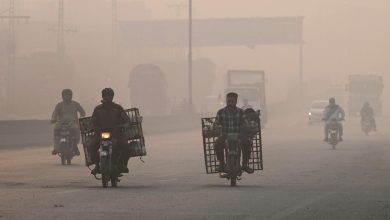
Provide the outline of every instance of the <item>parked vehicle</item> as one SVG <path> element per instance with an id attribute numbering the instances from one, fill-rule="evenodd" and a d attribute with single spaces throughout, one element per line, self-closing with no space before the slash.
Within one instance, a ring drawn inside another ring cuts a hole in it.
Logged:
<path id="1" fill-rule="evenodd" d="M 329 103 L 329 101 L 327 100 L 316 100 L 311 103 L 308 109 L 308 122 L 310 125 L 314 123 L 322 122 L 323 114 L 325 108 Z"/>
<path id="2" fill-rule="evenodd" d="M 266 85 L 265 73 L 264 71 L 254 70 L 229 70 L 227 74 L 227 85 L 225 89 L 225 94 L 230 92 L 234 92 L 238 94 L 241 101 L 247 100 L 249 105 L 256 109 L 260 109 L 262 114 L 261 115 L 261 125 L 262 129 L 268 121 L 268 114 L 266 98 L 266 92 L 265 83 Z"/>

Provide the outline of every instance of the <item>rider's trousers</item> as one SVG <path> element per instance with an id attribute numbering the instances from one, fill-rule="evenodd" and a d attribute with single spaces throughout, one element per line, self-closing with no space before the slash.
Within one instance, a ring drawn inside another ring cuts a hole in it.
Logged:
<path id="1" fill-rule="evenodd" d="M 225 163 L 224 150 L 226 143 L 226 138 L 224 137 L 220 137 L 216 140 L 215 149 L 216 154 L 218 161 L 221 163 Z M 243 164 L 246 163 L 248 163 L 250 156 L 252 144 L 249 138 L 242 138 L 241 141 L 241 145 L 243 156 Z"/>

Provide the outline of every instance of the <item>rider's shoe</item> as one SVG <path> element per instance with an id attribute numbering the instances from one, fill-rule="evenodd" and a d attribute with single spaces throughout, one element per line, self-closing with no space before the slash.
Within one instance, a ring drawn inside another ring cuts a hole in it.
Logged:
<path id="1" fill-rule="evenodd" d="M 92 171 L 91 169 L 91 174 L 94 175 L 98 174 L 99 172 L 100 174 L 100 169 L 99 165 L 96 165 L 94 169 Z"/>
<path id="2" fill-rule="evenodd" d="M 78 156 L 80 155 L 80 152 L 77 146 L 73 148 L 75 149 L 73 150 L 75 155 Z"/>
<path id="3" fill-rule="evenodd" d="M 52 150 L 51 154 L 54 155 L 56 155 L 58 153 L 56 149 L 55 149 L 53 150 Z"/>
<path id="4" fill-rule="evenodd" d="M 324 138 L 323 140 L 324 142 L 328 142 L 328 138 Z"/>
<path id="5" fill-rule="evenodd" d="M 120 166 L 119 169 L 120 173 L 129 173 L 129 169 L 125 166 Z"/>
<path id="6" fill-rule="evenodd" d="M 244 165 L 243 167 L 242 165 L 242 170 L 248 173 L 249 174 L 250 174 L 254 173 L 254 169 L 250 168 L 248 165 Z"/>
<path id="7" fill-rule="evenodd" d="M 339 141 L 344 141 L 342 137 L 339 137 Z"/>
<path id="8" fill-rule="evenodd" d="M 227 173 L 221 172 L 219 175 L 220 178 L 229 178 L 229 175 Z"/>

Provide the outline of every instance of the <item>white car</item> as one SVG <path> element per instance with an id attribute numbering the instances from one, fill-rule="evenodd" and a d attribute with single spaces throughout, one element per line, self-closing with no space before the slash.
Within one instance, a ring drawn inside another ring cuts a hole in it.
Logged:
<path id="1" fill-rule="evenodd" d="M 317 100 L 312 102 L 308 110 L 308 120 L 309 124 L 312 124 L 316 122 L 320 122 L 322 121 L 323 113 L 325 108 L 329 103 L 329 101 L 327 100 Z"/>

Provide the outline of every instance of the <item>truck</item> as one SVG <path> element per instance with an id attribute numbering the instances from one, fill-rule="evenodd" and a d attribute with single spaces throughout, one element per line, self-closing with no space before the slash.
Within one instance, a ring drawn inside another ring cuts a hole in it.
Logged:
<path id="1" fill-rule="evenodd" d="M 244 105 L 243 101 L 247 100 L 249 105 L 255 110 L 261 110 L 261 123 L 263 127 L 268 121 L 268 115 L 266 101 L 265 76 L 265 72 L 260 70 L 229 70 L 227 73 L 227 86 L 225 89 L 225 94 L 231 92 L 235 92 L 238 94 L 239 98 L 238 106 L 241 107 Z"/>
<path id="2" fill-rule="evenodd" d="M 148 116 L 163 115 L 167 115 L 167 85 L 165 75 L 159 66 L 152 64 L 140 64 L 133 69 L 130 73 L 129 78 L 129 82 L 128 86 L 130 91 L 130 102 L 133 106 L 137 106 L 144 114 Z"/>
<path id="3" fill-rule="evenodd" d="M 355 115 L 359 113 L 362 107 L 365 102 L 369 102 L 373 109 L 376 115 L 382 115 L 382 103 L 381 96 L 383 92 L 383 77 L 378 75 L 354 75 L 349 75 L 347 88 L 348 94 L 348 111 L 350 115 Z"/>

